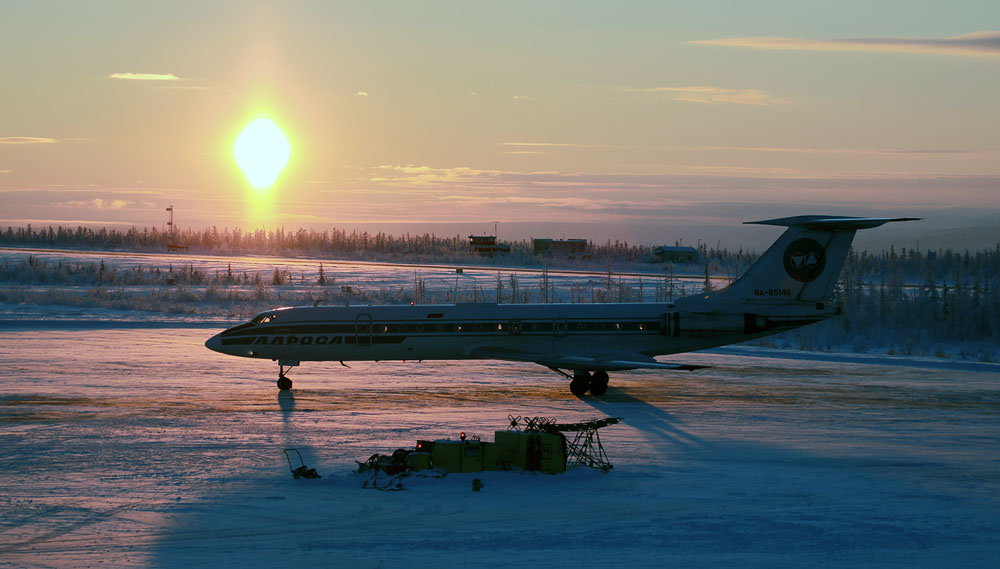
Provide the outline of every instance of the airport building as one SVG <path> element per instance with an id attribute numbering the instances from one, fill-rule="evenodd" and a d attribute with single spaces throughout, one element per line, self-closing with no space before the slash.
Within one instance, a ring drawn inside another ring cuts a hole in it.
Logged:
<path id="1" fill-rule="evenodd" d="M 511 245 L 508 243 L 498 243 L 496 235 L 492 236 L 483 235 L 483 236 L 469 235 L 470 245 L 470 249 L 481 256 L 485 256 L 492 257 L 498 254 L 509 254 L 511 251 Z"/>
<path id="2" fill-rule="evenodd" d="M 534 256 L 549 257 L 556 257 L 570 260 L 581 259 L 588 259 L 592 256 L 590 250 L 589 241 L 585 239 L 564 239 L 562 240 L 543 238 L 532 239 L 533 250 Z"/>

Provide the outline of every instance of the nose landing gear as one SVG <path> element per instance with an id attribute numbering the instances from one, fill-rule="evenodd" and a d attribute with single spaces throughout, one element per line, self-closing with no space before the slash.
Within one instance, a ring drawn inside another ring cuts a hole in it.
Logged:
<path id="1" fill-rule="evenodd" d="M 278 388 L 283 391 L 290 390 L 293 384 L 291 380 L 286 376 L 283 373 L 279 372 L 279 377 L 276 383 Z"/>
<path id="2" fill-rule="evenodd" d="M 299 365 L 299 361 L 281 360 L 279 363 L 279 374 L 277 382 L 277 387 L 282 391 L 286 391 L 292 388 L 292 382 L 285 374 L 286 368 L 290 368 Z"/>

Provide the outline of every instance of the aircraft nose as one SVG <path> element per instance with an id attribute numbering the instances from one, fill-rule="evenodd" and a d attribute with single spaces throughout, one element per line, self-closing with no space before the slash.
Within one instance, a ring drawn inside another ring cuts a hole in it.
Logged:
<path id="1" fill-rule="evenodd" d="M 218 352 L 222 353 L 222 343 L 221 339 L 222 333 L 215 335 L 208 339 L 205 343 L 206 348 Z"/>

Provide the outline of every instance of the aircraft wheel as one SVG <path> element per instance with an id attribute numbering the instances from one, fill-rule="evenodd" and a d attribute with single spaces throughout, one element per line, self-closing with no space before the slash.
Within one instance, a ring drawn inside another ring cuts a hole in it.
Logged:
<path id="1" fill-rule="evenodd" d="M 598 371 L 593 374 L 590 385 L 590 392 L 596 396 L 601 396 L 605 394 L 608 388 L 609 378 L 607 372 L 602 371 Z"/>
<path id="2" fill-rule="evenodd" d="M 577 396 L 581 396 L 585 394 L 590 387 L 591 381 L 589 374 L 576 374 L 570 384 L 570 389 L 573 394 Z"/>
<path id="3" fill-rule="evenodd" d="M 277 381 L 277 385 L 279 389 L 283 391 L 292 389 L 292 381 L 288 378 L 282 375 Z"/>

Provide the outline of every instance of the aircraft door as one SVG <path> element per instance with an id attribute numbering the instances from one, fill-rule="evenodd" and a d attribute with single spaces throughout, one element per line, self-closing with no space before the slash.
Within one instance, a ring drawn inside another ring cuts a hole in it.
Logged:
<path id="1" fill-rule="evenodd" d="M 356 340 L 356 345 L 361 346 L 366 346 L 371 345 L 373 332 L 372 319 L 370 315 L 366 314 L 359 314 L 356 318 L 355 330 Z"/>
<path id="2" fill-rule="evenodd" d="M 553 322 L 553 332 L 555 337 L 564 337 L 567 335 L 568 325 L 566 319 L 555 319 Z"/>
<path id="3" fill-rule="evenodd" d="M 679 336 L 679 314 L 676 312 L 661 313 L 659 327 L 661 334 L 668 336 Z"/>

